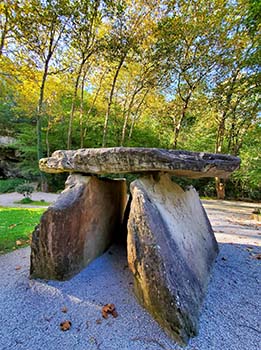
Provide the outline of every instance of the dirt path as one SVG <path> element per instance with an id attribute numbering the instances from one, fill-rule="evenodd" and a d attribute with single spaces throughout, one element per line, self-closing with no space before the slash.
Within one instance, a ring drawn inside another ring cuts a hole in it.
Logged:
<path id="1" fill-rule="evenodd" d="M 254 209 L 261 206 L 261 203 L 254 203 L 230 201 L 210 200 L 204 200 L 203 204 L 206 210 L 216 236 L 219 243 L 228 243 L 252 245 L 257 246 L 261 246 L 261 222 L 251 219 L 251 215 Z"/>

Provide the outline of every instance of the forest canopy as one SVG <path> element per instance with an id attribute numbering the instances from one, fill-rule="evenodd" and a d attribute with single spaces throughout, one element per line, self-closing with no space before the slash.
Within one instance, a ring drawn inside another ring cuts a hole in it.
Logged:
<path id="1" fill-rule="evenodd" d="M 39 176 L 38 160 L 58 149 L 76 149 L 84 147 L 137 146 L 225 153 L 240 156 L 242 160 L 241 169 L 234 174 L 229 182 L 225 183 L 220 179 L 195 182 L 201 189 L 202 195 L 213 195 L 226 185 L 227 193 L 230 197 L 260 199 L 261 170 L 260 153 L 261 128 L 260 121 L 260 72 L 261 52 L 260 27 L 261 3 L 257 0 L 124 0 L 2 0 L 0 8 L 0 135 L 15 137 L 16 147 L 22 156 L 21 175 L 27 177 Z"/>

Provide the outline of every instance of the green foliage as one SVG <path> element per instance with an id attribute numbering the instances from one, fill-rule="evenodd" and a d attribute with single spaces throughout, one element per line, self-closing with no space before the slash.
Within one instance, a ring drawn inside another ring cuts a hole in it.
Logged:
<path id="1" fill-rule="evenodd" d="M 25 246 L 29 244 L 30 237 L 32 232 L 34 228 L 39 222 L 40 218 L 44 211 L 44 209 L 36 209 L 6 208 L 0 208 L 0 233 L 1 231 L 0 240 L 0 254 Z"/>
<path id="2" fill-rule="evenodd" d="M 31 196 L 34 190 L 34 187 L 28 183 L 25 183 L 18 185 L 16 189 L 17 192 L 21 194 L 26 198 L 24 199 L 30 199 Z"/>
<path id="3" fill-rule="evenodd" d="M 30 180 L 41 179 L 41 174 L 38 167 L 38 156 L 50 156 L 52 152 L 59 149 L 87 147 L 116 146 L 134 146 L 187 149 L 197 151 L 219 152 L 240 155 L 242 162 L 241 169 L 235 173 L 227 183 L 227 195 L 236 198 L 260 198 L 260 145 L 257 141 L 261 139 L 260 120 L 260 0 L 232 1 L 227 0 L 199 1 L 172 0 L 148 1 L 139 0 L 125 1 L 68 0 L 9 2 L 5 0 L 0 8 L 1 21 L 0 30 L 1 45 L 0 50 L 0 130 L 5 135 L 15 136 L 17 140 L 16 147 L 22 159 L 18 166 L 22 176 Z M 214 180 L 178 181 L 193 185 L 205 196 L 212 196 L 215 192 Z M 55 191 L 63 188 L 66 175 L 46 175 L 49 189 Z"/>
<path id="4" fill-rule="evenodd" d="M 21 204 L 26 204 L 24 205 L 28 204 L 38 206 L 47 206 L 51 203 L 44 201 L 46 200 L 35 201 L 28 197 L 26 197 L 19 201 L 14 202 L 14 203 Z"/>
<path id="5" fill-rule="evenodd" d="M 15 179 L 8 179 L 0 180 L 0 193 L 6 193 L 15 192 L 17 188 L 17 186 L 24 183 L 24 179 L 21 179 L 17 178 Z"/>

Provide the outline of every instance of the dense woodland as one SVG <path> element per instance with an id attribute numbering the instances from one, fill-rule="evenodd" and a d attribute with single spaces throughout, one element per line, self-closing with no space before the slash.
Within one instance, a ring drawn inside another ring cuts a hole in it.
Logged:
<path id="1" fill-rule="evenodd" d="M 155 147 L 226 153 L 242 157 L 242 166 L 225 185 L 220 179 L 201 180 L 193 183 L 201 189 L 201 195 L 215 196 L 215 189 L 219 189 L 218 194 L 222 197 L 221 189 L 225 186 L 228 197 L 260 199 L 261 170 L 260 159 L 261 126 L 260 121 L 260 68 L 261 56 L 260 28 L 261 2 L 257 0 L 105 0 L 1 0 L 0 8 L 0 134 L 15 137 L 17 141 L 15 145 L 22 156 L 22 175 L 27 177 L 39 176 L 38 159 L 58 149 L 75 149 L 85 147 L 136 146 Z"/>

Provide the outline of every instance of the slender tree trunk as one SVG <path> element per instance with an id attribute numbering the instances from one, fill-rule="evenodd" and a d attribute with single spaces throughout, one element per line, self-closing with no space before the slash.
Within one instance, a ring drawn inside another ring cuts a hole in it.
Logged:
<path id="1" fill-rule="evenodd" d="M 43 108 L 44 94 L 45 86 L 47 78 L 48 70 L 49 66 L 49 62 L 51 58 L 51 54 L 49 54 L 45 63 L 44 71 L 40 88 L 40 94 L 38 102 L 37 125 L 37 152 L 38 162 L 43 156 L 42 133 L 42 120 Z M 44 173 L 41 172 L 41 182 L 40 186 L 42 191 L 47 191 L 47 182 Z"/>
<path id="2" fill-rule="evenodd" d="M 136 109 L 136 114 L 135 112 L 136 117 L 134 116 L 133 116 L 130 129 L 128 137 L 128 141 L 129 140 L 131 139 L 134 128 L 135 122 L 138 118 L 138 113 L 148 93 L 150 89 L 148 89 L 144 92 L 146 93 L 144 94 Z"/>
<path id="3" fill-rule="evenodd" d="M 124 62 L 126 55 L 125 53 L 121 58 L 118 65 L 114 75 L 113 81 L 111 87 L 106 113 L 105 118 L 103 132 L 103 136 L 102 147 L 105 147 L 107 142 L 108 120 L 109 122 L 110 113 L 115 89 L 118 76 L 121 68 Z"/>
<path id="4" fill-rule="evenodd" d="M 81 89 L 80 109 L 80 147 L 83 148 L 84 138 L 83 120 L 83 113 L 84 107 L 83 109 L 84 93 L 85 81 L 87 73 L 88 70 L 85 70 L 85 71 L 82 78 Z"/>
<path id="5" fill-rule="evenodd" d="M 50 150 L 49 137 L 50 123 L 51 125 L 50 120 L 50 116 L 48 116 L 48 121 L 46 133 L 46 149 L 47 157 L 51 156 L 50 155 Z"/>
<path id="6" fill-rule="evenodd" d="M 231 85 L 227 94 L 226 98 L 226 102 L 218 128 L 217 132 L 215 150 L 216 153 L 222 153 L 225 135 L 226 129 L 226 121 L 231 105 L 232 98 L 234 90 L 234 87 L 240 70 L 238 68 L 233 74 L 232 76 Z M 217 177 L 215 179 L 216 191 L 218 200 L 219 199 L 224 199 L 225 197 L 225 180 Z"/>
<path id="7" fill-rule="evenodd" d="M 6 5 L 4 5 L 5 11 L 5 20 L 1 35 L 0 46 L 0 57 L 1 57 L 3 53 L 3 49 L 5 44 L 5 41 L 8 29 L 7 30 L 8 22 L 8 10 Z"/>
<path id="8" fill-rule="evenodd" d="M 178 140 L 182 123 L 186 116 L 186 111 L 187 113 L 188 106 L 192 92 L 190 92 L 187 96 L 185 100 L 184 101 L 180 118 L 177 124 L 177 125 L 174 126 L 174 134 L 173 145 L 173 149 L 175 149 L 177 148 Z"/>
<path id="9" fill-rule="evenodd" d="M 106 73 L 107 73 L 108 69 L 106 68 L 103 73 L 100 79 L 98 87 L 96 91 L 93 99 L 91 105 L 86 114 L 86 124 L 84 130 L 83 138 L 85 139 L 87 134 L 87 129 L 89 118 L 90 115 L 92 111 L 97 99 L 99 95 L 100 89 L 101 91 L 102 82 L 104 78 Z"/>
<path id="10" fill-rule="evenodd" d="M 69 122 L 67 138 L 67 149 L 69 149 L 71 148 L 72 140 L 72 126 L 75 112 L 76 106 L 76 102 L 77 98 L 78 90 L 79 83 L 82 72 L 83 67 L 85 62 L 86 61 L 82 60 L 77 75 L 74 87 L 74 91 L 73 96 L 71 108 Z"/>
<path id="11" fill-rule="evenodd" d="M 224 200 L 225 198 L 225 180 L 218 177 L 215 177 L 215 184 L 217 196 L 217 199 Z"/>
<path id="12" fill-rule="evenodd" d="M 125 114 L 124 123 L 122 129 L 121 142 L 121 146 L 123 146 L 125 141 L 126 133 L 127 126 L 131 111 L 131 110 L 133 106 L 136 95 L 142 90 L 143 86 L 139 88 L 134 90 L 134 93 L 132 95 L 128 108 L 127 112 Z"/>

